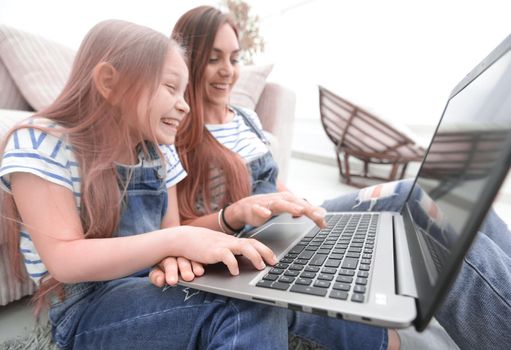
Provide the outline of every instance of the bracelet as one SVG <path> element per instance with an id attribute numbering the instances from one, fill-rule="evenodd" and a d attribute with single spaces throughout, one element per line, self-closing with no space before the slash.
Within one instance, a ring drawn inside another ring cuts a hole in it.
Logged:
<path id="1" fill-rule="evenodd" d="M 222 224 L 223 213 L 224 209 L 221 209 L 218 213 L 217 217 L 218 225 L 219 226 L 223 233 L 227 233 L 223 225 Z"/>
<path id="2" fill-rule="evenodd" d="M 234 229 L 231 225 L 229 225 L 225 218 L 225 214 L 224 214 L 226 209 L 229 205 L 228 204 L 224 206 L 224 207 L 220 212 L 222 221 L 225 226 L 226 227 L 231 231 L 235 233 L 239 233 L 240 232 L 242 228 L 238 229 Z"/>

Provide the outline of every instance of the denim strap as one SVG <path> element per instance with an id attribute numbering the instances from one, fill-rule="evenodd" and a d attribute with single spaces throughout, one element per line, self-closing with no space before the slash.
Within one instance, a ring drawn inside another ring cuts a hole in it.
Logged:
<path id="1" fill-rule="evenodd" d="M 239 107 L 230 105 L 232 106 L 229 106 L 240 115 L 243 119 L 246 125 L 250 127 L 254 133 L 258 136 L 265 145 L 270 145 L 269 141 L 264 134 L 261 129 L 259 129 L 252 119 L 248 116 L 248 114 Z"/>

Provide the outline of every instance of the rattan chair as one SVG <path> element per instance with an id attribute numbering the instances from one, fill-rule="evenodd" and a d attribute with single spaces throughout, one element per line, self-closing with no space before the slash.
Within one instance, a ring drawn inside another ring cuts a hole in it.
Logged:
<path id="1" fill-rule="evenodd" d="M 362 187 L 372 182 L 390 181 L 403 178 L 409 162 L 422 160 L 424 155 L 424 149 L 416 144 L 413 140 L 381 119 L 323 87 L 319 86 L 319 103 L 322 124 L 327 135 L 334 144 L 341 179 L 347 184 L 358 187 Z M 389 177 L 377 176 L 369 171 L 369 164 L 390 165 Z M 350 159 L 351 155 L 364 163 L 361 173 L 353 174 L 350 168 Z M 364 178 L 365 182 L 357 182 L 352 180 L 353 177 Z"/>

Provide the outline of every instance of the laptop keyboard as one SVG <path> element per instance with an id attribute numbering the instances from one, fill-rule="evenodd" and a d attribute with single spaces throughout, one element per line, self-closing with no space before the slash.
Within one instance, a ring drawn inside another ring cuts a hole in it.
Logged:
<path id="1" fill-rule="evenodd" d="M 428 233 L 423 233 L 422 236 L 425 240 L 428 250 L 436 268 L 438 272 L 441 272 L 444 266 L 444 262 L 448 259 L 449 255 L 449 250 L 444 246 L 438 242 L 432 237 Z"/>
<path id="2" fill-rule="evenodd" d="M 375 213 L 346 213 L 342 214 L 326 214 L 327 227 L 323 229 L 314 228 L 283 257 L 256 285 L 260 287 L 282 290 L 362 303 L 365 302 L 367 292 L 369 285 L 368 281 L 372 265 L 376 231 L 379 214 Z"/>

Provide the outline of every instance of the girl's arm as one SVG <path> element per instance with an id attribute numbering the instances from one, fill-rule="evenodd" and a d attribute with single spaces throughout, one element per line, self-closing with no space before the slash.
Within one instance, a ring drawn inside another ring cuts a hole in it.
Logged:
<path id="1" fill-rule="evenodd" d="M 204 273 L 204 269 L 203 265 L 197 262 L 189 260 L 183 257 L 177 257 L 170 256 L 159 262 L 150 272 L 149 277 L 152 283 L 160 288 L 166 283 L 169 285 L 177 285 L 179 274 L 186 281 L 191 281 L 197 276 L 202 276 Z M 176 187 L 173 186 L 167 189 L 168 201 L 167 211 L 162 221 L 161 228 L 167 228 L 179 226 L 180 224 L 179 212 L 177 203 L 177 194 Z"/>
<path id="2" fill-rule="evenodd" d="M 185 227 L 166 228 L 148 233 L 124 237 L 93 239 L 85 239 L 72 192 L 63 187 L 49 182 L 37 176 L 27 173 L 12 173 L 11 178 L 12 191 L 17 208 L 23 223 L 30 234 L 40 256 L 51 275 L 61 282 L 70 283 L 89 281 L 107 280 L 125 276 L 158 263 L 167 256 L 183 256 L 189 259 L 203 263 L 223 262 L 233 274 L 237 274 L 238 268 L 234 254 L 242 254 L 248 257 L 257 268 L 262 268 L 263 259 L 272 263 L 274 256 L 270 249 L 256 241 L 238 239 L 205 229 Z"/>

